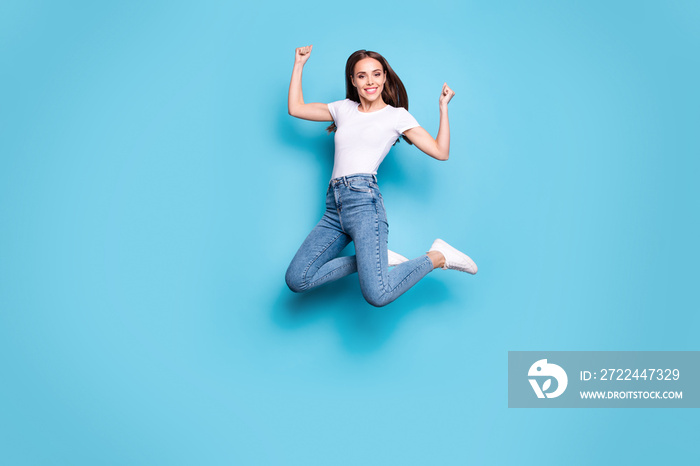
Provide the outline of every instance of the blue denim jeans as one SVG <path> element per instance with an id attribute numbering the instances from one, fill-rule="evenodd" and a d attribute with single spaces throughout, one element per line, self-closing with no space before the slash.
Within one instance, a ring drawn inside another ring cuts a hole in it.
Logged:
<path id="1" fill-rule="evenodd" d="M 286 271 L 286 283 L 293 292 L 306 291 L 358 271 L 361 290 L 366 301 L 375 306 L 384 306 L 408 290 L 433 269 L 432 261 L 426 254 L 388 270 L 387 252 L 388 226 L 382 197 L 374 175 L 357 174 L 331 180 L 326 195 L 326 209 L 322 218 L 303 243 Z M 337 257 L 352 240 L 354 241 L 356 256 Z"/>

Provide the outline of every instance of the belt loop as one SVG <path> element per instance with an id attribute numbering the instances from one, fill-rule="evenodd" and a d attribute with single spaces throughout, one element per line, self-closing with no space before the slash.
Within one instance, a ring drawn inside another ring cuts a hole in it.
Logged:
<path id="1" fill-rule="evenodd" d="M 378 183 L 376 175 L 373 174 L 372 176 L 374 180 L 375 183 Z"/>
<path id="2" fill-rule="evenodd" d="M 344 185 L 347 187 L 349 183 L 348 182 L 347 176 L 345 176 L 343 177 Z"/>

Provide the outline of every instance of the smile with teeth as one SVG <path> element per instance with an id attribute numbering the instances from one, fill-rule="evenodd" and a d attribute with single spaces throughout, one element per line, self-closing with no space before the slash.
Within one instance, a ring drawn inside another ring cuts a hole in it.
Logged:
<path id="1" fill-rule="evenodd" d="M 365 92 L 367 92 L 369 94 L 373 94 L 377 91 L 378 87 L 372 87 L 368 88 L 365 88 Z"/>

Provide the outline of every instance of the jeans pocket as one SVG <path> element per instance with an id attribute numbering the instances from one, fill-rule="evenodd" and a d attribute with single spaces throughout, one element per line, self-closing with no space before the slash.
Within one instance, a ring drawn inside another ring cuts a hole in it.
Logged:
<path id="1" fill-rule="evenodd" d="M 357 182 L 353 183 L 349 183 L 348 188 L 352 191 L 363 193 L 371 193 L 370 185 L 366 182 Z"/>

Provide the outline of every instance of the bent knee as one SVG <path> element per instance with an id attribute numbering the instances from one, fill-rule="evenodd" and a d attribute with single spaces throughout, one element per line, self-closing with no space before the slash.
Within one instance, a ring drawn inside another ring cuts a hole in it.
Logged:
<path id="1" fill-rule="evenodd" d="M 390 295 L 386 293 L 367 293 L 363 295 L 366 301 L 371 305 L 375 307 L 382 307 L 388 304 L 394 300 Z"/>
<path id="2" fill-rule="evenodd" d="M 286 284 L 291 291 L 296 293 L 300 293 L 306 290 L 308 286 L 306 282 L 301 275 L 293 272 L 291 268 L 286 271 L 285 280 Z"/>

